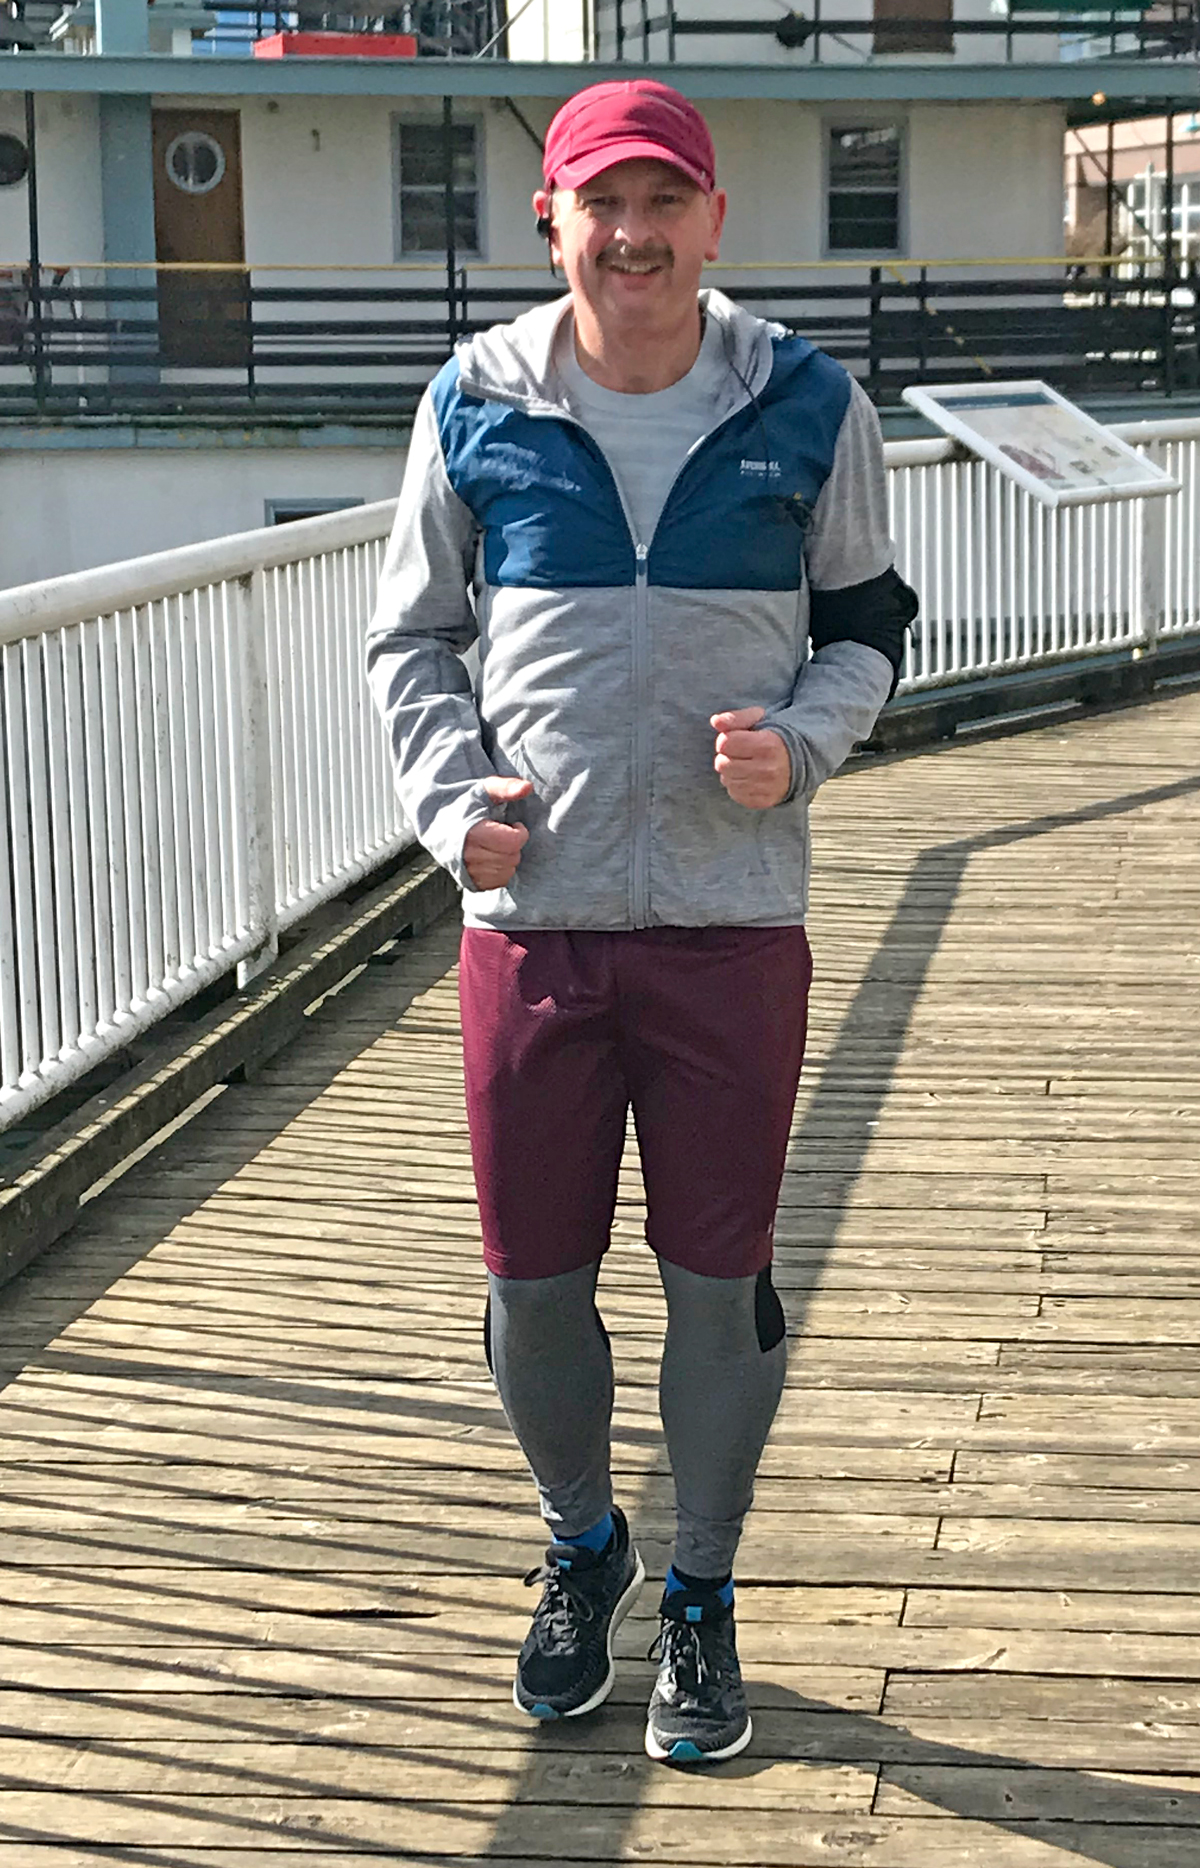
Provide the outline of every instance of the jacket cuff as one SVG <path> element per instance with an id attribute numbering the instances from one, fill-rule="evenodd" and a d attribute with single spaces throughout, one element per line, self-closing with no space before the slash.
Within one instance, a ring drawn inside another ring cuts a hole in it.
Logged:
<path id="1" fill-rule="evenodd" d="M 788 753 L 790 766 L 790 777 L 787 791 L 773 808 L 780 808 L 795 801 L 804 789 L 804 782 L 807 772 L 807 765 L 800 737 L 793 727 L 783 719 L 773 719 L 768 717 L 763 720 L 755 730 L 767 729 L 775 733 L 782 741 Z"/>
<path id="2" fill-rule="evenodd" d="M 487 793 L 484 781 L 477 781 L 440 808 L 430 823 L 423 828 L 420 840 L 429 853 L 445 869 L 464 892 L 477 892 L 463 862 L 463 847 L 468 832 L 476 824 L 495 818 L 502 808 Z"/>

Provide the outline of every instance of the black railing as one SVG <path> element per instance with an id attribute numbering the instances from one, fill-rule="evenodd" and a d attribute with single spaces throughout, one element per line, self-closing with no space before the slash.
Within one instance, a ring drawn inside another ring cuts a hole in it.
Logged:
<path id="1" fill-rule="evenodd" d="M 698 18 L 636 0 L 619 0 L 593 46 L 594 55 L 619 62 L 676 61 L 696 57 L 695 40 L 722 36 L 774 42 L 804 60 L 844 57 L 845 53 L 953 55 L 962 45 L 984 51 L 1001 42 L 1007 61 L 1017 57 L 1017 41 L 1070 39 L 1072 60 L 1128 57 L 1193 60 L 1200 57 L 1200 0 L 1156 0 L 1147 8 L 1099 6 L 1084 13 L 1077 5 L 1011 0 L 1007 16 L 984 19 L 906 17 L 900 0 L 872 17 L 842 17 L 836 0 L 812 0 L 786 13 L 754 18 Z M 508 56 L 505 0 L 295 0 L 295 4 L 263 4 L 263 0 L 202 0 L 214 17 L 213 40 L 224 47 L 243 45 L 287 29 L 412 34 L 420 57 L 488 56 L 501 59 Z"/>
<path id="2" fill-rule="evenodd" d="M 506 11 L 504 0 L 294 0 L 294 4 L 262 4 L 260 0 L 203 0 L 203 5 L 217 17 L 212 36 L 226 47 L 244 44 L 284 31 L 329 30 L 362 34 L 393 33 L 410 35 L 415 41 L 418 57 L 507 57 Z"/>
<path id="3" fill-rule="evenodd" d="M 836 0 L 809 0 L 784 14 L 772 13 L 759 17 L 689 18 L 673 5 L 653 10 L 632 0 L 615 0 L 614 19 L 598 51 L 619 61 L 686 60 L 699 56 L 690 42 L 698 38 L 725 37 L 766 40 L 818 63 L 830 49 L 835 59 L 847 52 L 954 54 L 961 39 L 968 45 L 1003 42 L 1007 61 L 1016 58 L 1015 40 L 1031 37 L 1072 40 L 1072 58 L 1100 59 L 1129 56 L 1162 59 L 1200 58 L 1200 5 L 1197 0 L 1153 0 L 1149 6 L 1098 6 L 1083 11 L 1080 4 L 1011 0 L 1007 15 L 990 19 L 952 18 L 904 17 L 901 5 L 867 18 L 838 16 Z"/>
<path id="4" fill-rule="evenodd" d="M 156 284 L 142 275 L 116 274 L 96 285 L 45 268 L 35 290 L 27 273 L 0 290 L 0 415 L 62 419 L 114 415 L 404 418 L 451 349 L 451 332 L 466 335 L 557 294 L 554 284 L 493 285 L 458 270 L 451 300 L 445 284 L 266 285 L 240 272 L 187 272 L 163 268 Z M 934 277 L 929 267 L 875 267 L 854 275 L 834 269 L 815 281 L 754 278 L 724 288 L 755 310 L 802 332 L 849 367 L 881 406 L 896 402 L 906 383 L 1038 377 L 1073 395 L 1100 393 L 1200 393 L 1196 300 L 1200 279 L 1120 278 L 1076 267 L 1054 277 Z"/>

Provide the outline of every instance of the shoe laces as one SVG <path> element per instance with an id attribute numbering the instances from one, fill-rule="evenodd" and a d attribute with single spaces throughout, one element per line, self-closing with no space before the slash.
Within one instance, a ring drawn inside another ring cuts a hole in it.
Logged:
<path id="1" fill-rule="evenodd" d="M 680 1622 L 664 1616 L 659 1632 L 647 1652 L 647 1658 L 656 1664 L 665 1664 L 669 1670 L 673 1684 L 689 1697 L 697 1697 L 713 1672 L 701 1638 L 701 1624 Z"/>
<path id="2" fill-rule="evenodd" d="M 535 1617 L 557 1641 L 569 1642 L 577 1621 L 591 1622 L 595 1617 L 595 1608 L 579 1581 L 574 1578 L 570 1571 L 553 1563 L 544 1563 L 529 1572 L 524 1579 L 525 1587 L 544 1584 L 544 1592 Z"/>

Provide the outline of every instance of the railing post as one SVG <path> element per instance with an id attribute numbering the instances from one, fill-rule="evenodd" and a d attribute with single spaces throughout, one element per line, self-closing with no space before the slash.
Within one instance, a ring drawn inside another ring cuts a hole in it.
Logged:
<path id="1" fill-rule="evenodd" d="M 867 386 L 870 393 L 876 392 L 879 386 L 880 356 L 880 343 L 879 320 L 882 304 L 882 268 L 873 265 L 870 269 L 869 279 Z"/>
<path id="2" fill-rule="evenodd" d="M 38 415 L 45 415 L 47 407 L 49 383 L 45 339 L 42 291 L 40 276 L 41 266 L 31 264 L 28 302 L 34 384 L 35 405 Z"/>
<path id="3" fill-rule="evenodd" d="M 457 280 L 456 233 L 455 154 L 453 104 L 452 96 L 444 96 L 442 102 L 442 144 L 444 168 L 443 201 L 448 329 L 448 352 L 453 353 L 459 334 Z"/>
<path id="4" fill-rule="evenodd" d="M 26 92 L 24 97 L 26 146 L 28 154 L 27 184 L 29 235 L 29 308 L 35 402 L 39 416 L 46 412 L 48 381 L 41 284 L 41 258 L 38 201 L 37 134 L 34 93 Z"/>
<path id="5" fill-rule="evenodd" d="M 270 717 L 266 642 L 265 572 L 260 568 L 237 580 L 238 643 L 240 664 L 241 742 L 244 795 L 243 826 L 245 861 L 247 927 L 262 934 L 261 943 L 238 966 L 239 989 L 272 964 L 279 953 L 277 886 L 274 855 L 274 810 L 269 723 Z"/>
<path id="6" fill-rule="evenodd" d="M 920 296 L 918 301 L 919 319 L 918 376 L 920 381 L 926 380 L 929 362 L 928 353 L 928 339 L 929 307 L 927 290 L 928 278 L 928 268 L 922 264 L 919 275 Z"/>
<path id="7" fill-rule="evenodd" d="M 252 272 L 247 267 L 242 274 L 242 289 L 240 305 L 244 337 L 248 400 L 253 404 L 256 398 L 258 385 L 255 350 L 254 305 L 254 288 Z"/>
<path id="8" fill-rule="evenodd" d="M 1164 197 L 1165 207 L 1163 259 L 1164 332 L 1163 337 L 1164 393 L 1170 397 L 1174 392 L 1175 382 L 1174 311 L 1173 295 L 1176 283 L 1175 188 L 1174 100 L 1168 99 L 1166 104 Z"/>
<path id="9" fill-rule="evenodd" d="M 1166 582 L 1166 497 L 1159 496 L 1142 500 L 1138 535 L 1137 630 L 1139 642 L 1134 654 L 1140 657 L 1153 655 L 1156 650 L 1160 631 L 1165 618 Z"/>

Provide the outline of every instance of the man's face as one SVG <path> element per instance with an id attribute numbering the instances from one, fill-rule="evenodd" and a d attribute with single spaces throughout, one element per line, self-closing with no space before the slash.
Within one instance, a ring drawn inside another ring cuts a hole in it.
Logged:
<path id="1" fill-rule="evenodd" d="M 578 189 L 539 193 L 534 197 L 535 211 L 553 218 L 552 252 L 564 269 L 573 296 L 591 309 L 602 329 L 668 323 L 694 305 L 704 262 L 717 259 L 726 203 L 723 190 L 707 195 L 674 167 L 654 159 L 637 159 L 615 164 Z"/>

